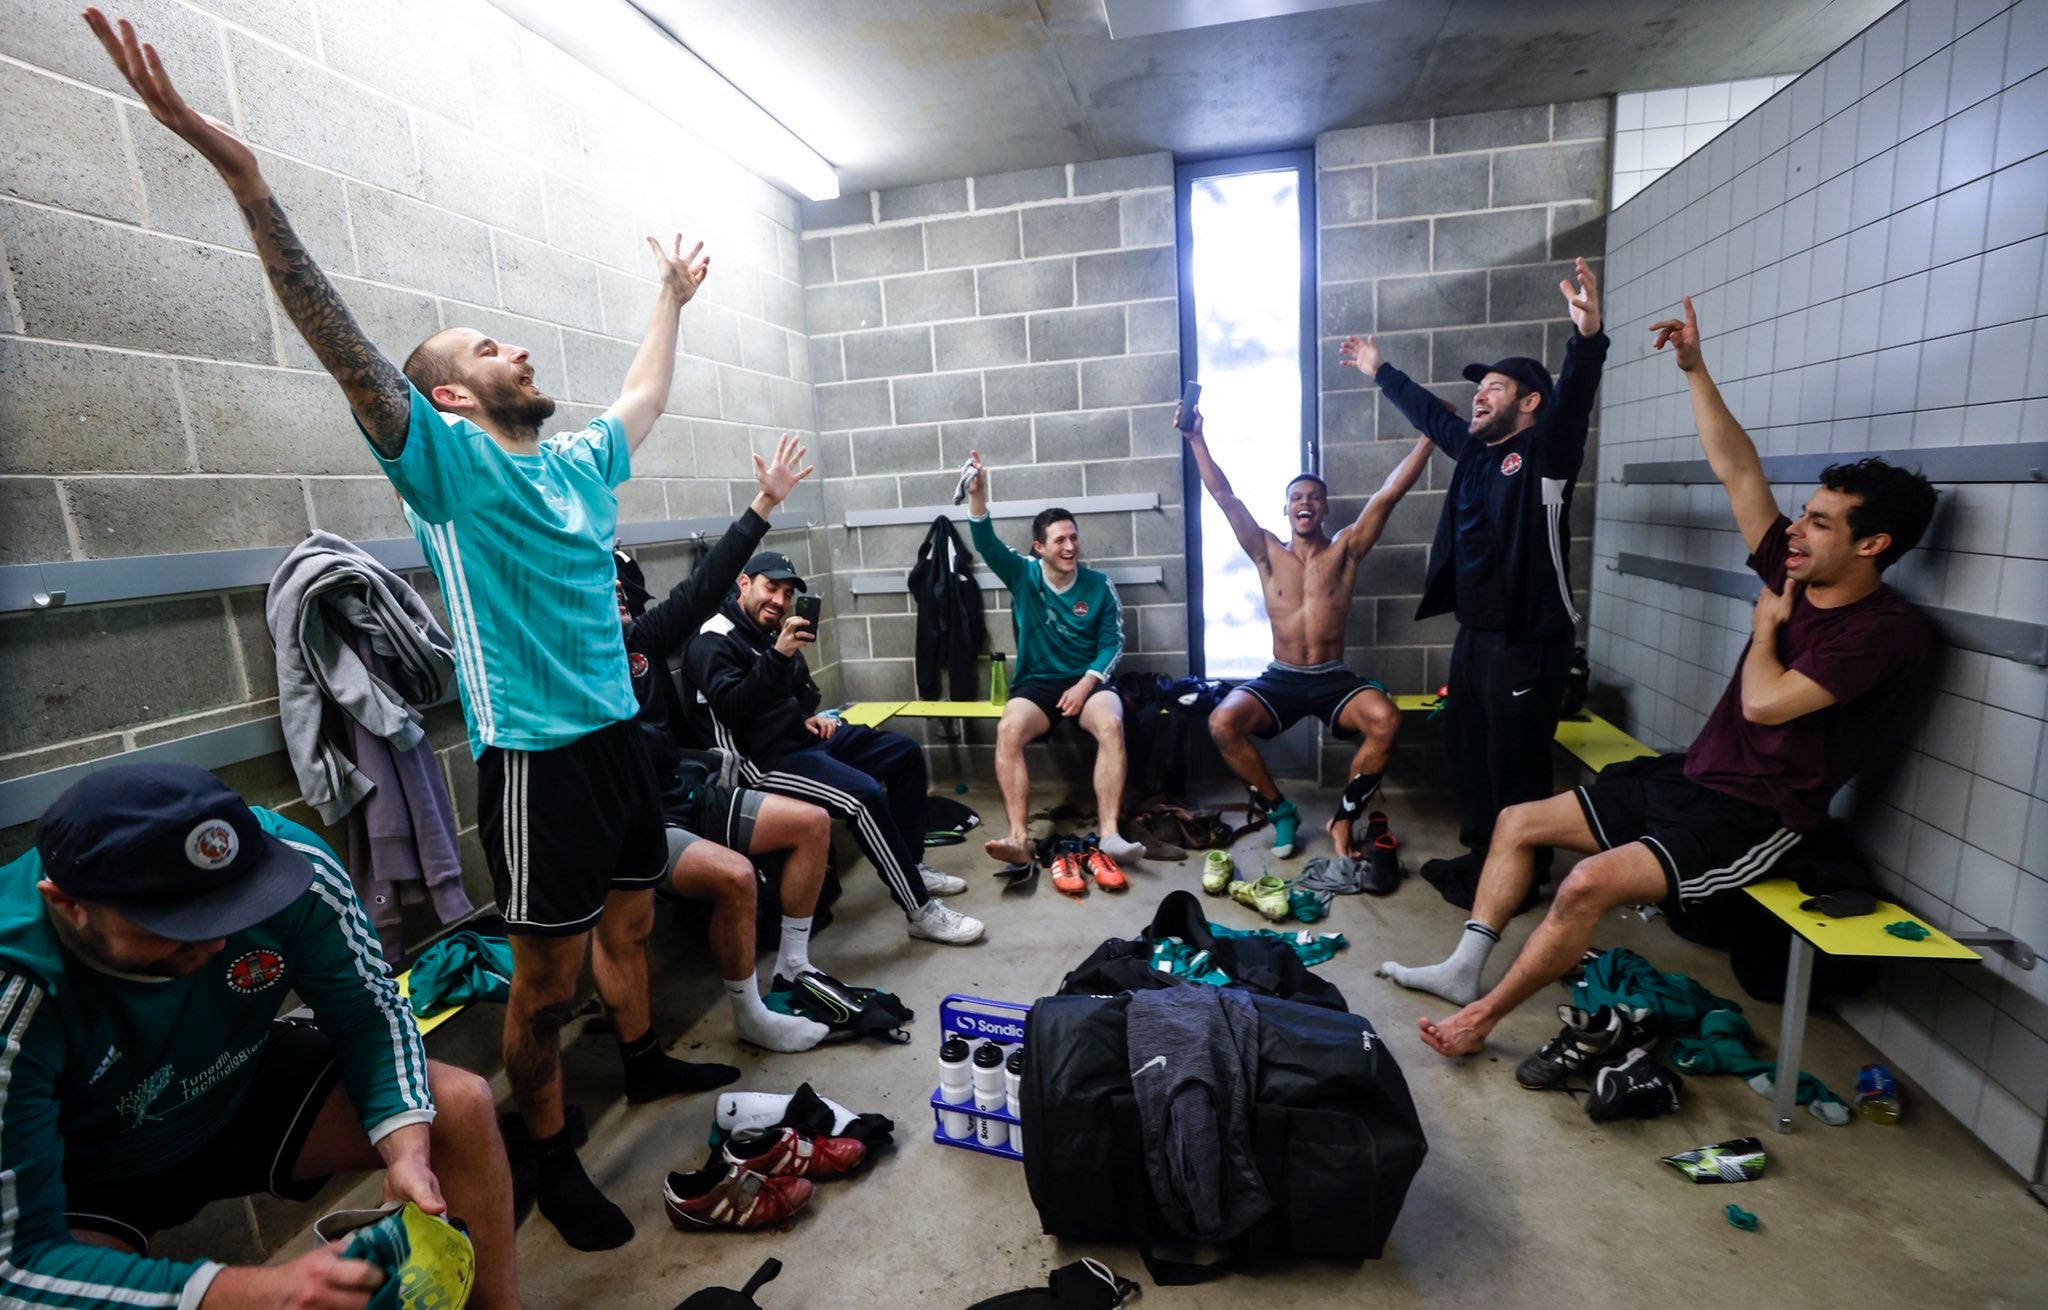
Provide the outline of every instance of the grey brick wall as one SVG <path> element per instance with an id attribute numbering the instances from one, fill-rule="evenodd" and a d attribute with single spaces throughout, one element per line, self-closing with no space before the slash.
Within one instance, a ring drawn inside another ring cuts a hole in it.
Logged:
<path id="1" fill-rule="evenodd" d="M 468 324 L 529 348 L 566 424 L 586 422 L 614 395 L 652 305 L 651 261 L 642 233 L 705 239 L 716 271 L 685 320 L 673 399 L 621 496 L 624 519 L 729 515 L 752 497 L 751 453 L 771 450 L 778 427 L 808 432 L 813 420 L 795 204 L 477 0 L 315 6 L 310 0 L 143 5 L 136 15 L 196 105 L 237 125 L 254 146 L 295 224 L 380 347 L 398 357 L 440 326 Z M 9 0 L 0 6 L 0 421 L 0 561 L 14 563 L 290 544 L 314 526 L 359 538 L 407 535 L 395 501 L 354 429 L 342 397 L 271 303 L 237 213 L 212 171 L 139 109 L 73 10 Z M 272 659 L 258 590 L 0 616 L 0 778 L 25 774 L 275 712 Z M 474 785 L 456 714 L 443 713 L 435 728 L 468 824 Z M 270 760 L 243 769 L 260 801 L 297 803 L 286 773 Z M 671 583 L 684 552 L 652 552 L 651 580 Z M 822 515 L 822 478 L 794 496 L 790 509 Z M 808 565 L 812 541 L 792 532 L 775 540 Z M 29 840 L 19 829 L 0 836 L 6 856 Z"/>
<path id="2" fill-rule="evenodd" d="M 849 700 L 914 696 L 914 612 L 903 594 L 854 595 L 855 577 L 902 577 L 912 565 L 926 525 L 846 529 L 844 515 L 854 508 L 946 507 L 965 537 L 965 514 L 948 506 L 958 469 L 971 448 L 983 451 L 996 499 L 1053 502 L 1094 495 L 1156 490 L 1163 506 L 1155 511 L 1082 516 L 1083 557 L 1094 566 L 1157 565 L 1163 582 L 1123 587 L 1129 669 L 1186 670 L 1179 444 L 1169 422 L 1179 383 L 1171 161 L 1162 155 L 937 183 L 805 206 L 801 261 L 812 334 L 810 355 L 828 471 L 824 549 L 835 571 L 826 626 L 840 656 L 841 689 Z M 990 776 L 993 739 L 980 724 L 932 760 L 936 771 Z M 1008 595 L 999 588 L 985 595 L 994 649 L 1015 652 Z M 1006 538 L 1019 546 L 1029 537 L 1024 520 L 997 520 Z"/>
<path id="3" fill-rule="evenodd" d="M 1375 332 L 1388 360 L 1468 414 L 1472 386 L 1459 375 L 1464 364 L 1515 355 L 1537 356 L 1556 369 L 1572 327 L 1556 285 L 1580 255 L 1599 270 L 1604 248 L 1609 103 L 1593 100 L 1325 132 L 1316 142 L 1320 245 L 1318 269 L 1322 471 L 1332 490 L 1332 522 L 1349 521 L 1402 456 L 1416 434 L 1363 374 L 1338 366 L 1338 343 L 1347 335 Z M 1346 655 L 1353 666 L 1382 679 L 1398 693 L 1432 691 L 1446 681 L 1455 624 L 1449 616 L 1415 621 L 1431 541 L 1451 466 L 1440 454 L 1396 511 L 1380 543 L 1361 568 Z M 1590 560 L 1597 436 L 1574 496 L 1572 520 L 1574 589 L 1584 596 Z M 1443 783 L 1442 759 L 1418 723 L 1406 735 L 1399 770 L 1410 785 Z M 1351 747 L 1328 742 L 1321 753 L 1325 780 L 1342 781 Z"/>
<path id="4" fill-rule="evenodd" d="M 1732 409 L 1767 455 L 2040 440 L 2048 416 L 2048 303 L 2041 300 L 2048 200 L 2048 0 L 2016 4 L 1915 0 L 1896 9 L 1619 209 L 1611 221 L 1609 308 L 1618 347 L 1603 399 L 1607 471 L 1631 461 L 1700 457 L 1683 382 L 1668 360 L 1647 355 L 1644 328 L 1692 293 L 1703 321 L 1708 359 Z M 1887 892 L 1935 924 L 1954 929 L 1997 927 L 2048 948 L 2048 670 L 1967 651 L 1946 650 L 1901 745 L 1840 797 Z M 2022 972 L 1993 954 L 1984 966 L 1901 968 L 1876 991 L 1840 1006 L 1844 1018 L 2019 1172 L 2037 1177 L 2048 1103 L 2048 968 Z M 1641 739 L 1679 749 L 1694 737 L 1737 666 L 1751 627 L 1746 604 L 1596 567 L 1591 611 L 1595 672 Z M 1888 578 L 1911 598 L 1969 612 L 2048 622 L 2048 487 L 2038 481 L 1942 487 L 1943 507 L 1927 539 Z M 1719 487 L 1604 486 L 1594 542 L 1602 566 L 1624 551 L 1741 570 L 1745 554 Z M 1776 488 L 1789 513 L 1811 487 Z"/>

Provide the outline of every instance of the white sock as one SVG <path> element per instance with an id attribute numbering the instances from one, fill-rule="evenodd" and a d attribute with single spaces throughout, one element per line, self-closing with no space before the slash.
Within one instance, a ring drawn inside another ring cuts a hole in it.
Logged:
<path id="1" fill-rule="evenodd" d="M 1099 839 L 1100 848 L 1114 859 L 1121 861 L 1142 858 L 1144 851 L 1144 845 L 1125 838 L 1115 831 L 1100 834 Z"/>
<path id="2" fill-rule="evenodd" d="M 787 1094 L 752 1092 L 723 1092 L 716 1101 L 715 1120 L 718 1127 L 728 1133 L 774 1125 L 783 1119 L 792 1097 Z M 856 1117 L 855 1112 L 820 1094 L 819 1099 L 836 1115 L 831 1135 L 843 1134 Z"/>
<path id="3" fill-rule="evenodd" d="M 742 1040 L 777 1052 L 796 1052 L 812 1049 L 830 1033 L 826 1026 L 797 1016 L 780 1014 L 768 1009 L 760 997 L 756 980 L 750 973 L 746 978 L 724 980 L 725 989 L 733 1010 L 736 1028 Z"/>
<path id="4" fill-rule="evenodd" d="M 808 944 L 813 925 L 813 916 L 797 917 L 785 915 L 782 919 L 780 948 L 774 973 L 793 983 L 804 971 L 813 968 L 808 957 Z"/>
<path id="5" fill-rule="evenodd" d="M 1469 920 L 1452 956 L 1435 965 L 1424 967 L 1404 966 L 1391 961 L 1383 963 L 1378 972 L 1405 987 L 1430 993 L 1456 1004 L 1468 1005 L 1480 996 L 1483 969 L 1492 949 L 1499 941 L 1499 932 L 1476 920 Z"/>

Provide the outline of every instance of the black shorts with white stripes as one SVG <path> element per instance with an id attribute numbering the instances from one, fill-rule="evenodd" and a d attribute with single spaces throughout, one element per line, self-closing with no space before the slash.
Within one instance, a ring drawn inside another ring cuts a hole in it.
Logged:
<path id="1" fill-rule="evenodd" d="M 606 895 L 613 889 L 651 888 L 668 873 L 668 847 L 656 776 L 641 733 L 634 722 L 622 720 L 553 750 L 528 752 L 487 747 L 478 759 L 480 837 L 507 934 L 565 937 L 590 930 L 601 915 Z"/>
<path id="2" fill-rule="evenodd" d="M 1775 811 L 1698 785 L 1684 775 L 1685 754 L 1677 753 L 1639 758 L 1610 766 L 1575 792 L 1594 836 L 1603 851 L 1633 841 L 1641 841 L 1655 854 L 1666 875 L 1671 902 L 1696 901 L 1768 876 L 1775 865 L 1799 841 L 1799 834 L 1783 827 Z"/>

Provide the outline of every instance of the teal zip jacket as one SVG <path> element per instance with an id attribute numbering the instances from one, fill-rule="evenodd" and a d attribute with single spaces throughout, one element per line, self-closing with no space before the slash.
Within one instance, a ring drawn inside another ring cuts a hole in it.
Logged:
<path id="1" fill-rule="evenodd" d="M 1045 581 L 1041 560 L 1016 553 L 997 536 L 988 517 L 970 518 L 970 533 L 975 549 L 1010 592 L 1018 645 L 1015 679 L 1046 678 L 1074 681 L 1090 670 L 1107 682 L 1123 653 L 1124 641 L 1120 602 L 1107 575 L 1086 566 L 1077 567 L 1075 581 L 1065 592 L 1054 591 Z"/>
<path id="2" fill-rule="evenodd" d="M 311 859 L 316 874 L 308 891 L 282 913 L 228 938 L 224 950 L 193 976 L 150 981 L 109 973 L 84 961 L 63 943 L 36 888 L 44 869 L 33 850 L 0 869 L 0 1203 L 0 1306 L 196 1307 L 221 1266 L 214 1263 L 154 1259 L 76 1242 L 65 1224 L 65 1173 L 96 1181 L 153 1173 L 190 1157 L 233 1118 L 246 1095 L 262 1095 L 249 1078 L 287 991 L 307 1002 L 337 1051 L 342 1080 L 372 1141 L 434 1116 L 423 1047 L 350 883 L 334 855 L 312 832 L 265 809 L 253 809 L 262 827 Z"/>

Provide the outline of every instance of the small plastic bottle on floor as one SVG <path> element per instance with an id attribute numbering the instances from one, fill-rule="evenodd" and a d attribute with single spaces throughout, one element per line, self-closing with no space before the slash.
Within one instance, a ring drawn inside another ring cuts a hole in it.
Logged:
<path id="1" fill-rule="evenodd" d="M 1004 1080 L 1004 1053 L 1001 1045 L 993 1041 L 985 1041 L 974 1050 L 972 1078 L 975 1109 L 985 1111 L 1001 1111 L 1006 1103 Z M 997 1119 L 976 1117 L 975 1136 L 981 1145 L 995 1147 L 1006 1146 L 1008 1142 L 1008 1125 Z"/>
<path id="2" fill-rule="evenodd" d="M 1020 1115 L 1020 1101 L 1022 1080 L 1025 1067 L 1024 1049 L 1020 1045 L 1008 1058 L 1005 1069 L 1006 1110 L 1014 1117 Z M 1009 1124 L 1008 1129 L 1008 1143 L 1011 1149 L 1021 1155 L 1023 1151 L 1023 1132 L 1020 1124 Z"/>
<path id="3" fill-rule="evenodd" d="M 1886 1066 L 1874 1063 L 1863 1066 L 1858 1076 L 1856 1088 L 1856 1102 L 1859 1113 L 1866 1119 L 1874 1123 L 1890 1126 L 1897 1125 L 1903 1112 L 1895 1078 Z"/>
<path id="4" fill-rule="evenodd" d="M 957 1034 L 949 1035 L 942 1045 L 940 1053 L 940 1099 L 950 1105 L 967 1105 L 973 1098 L 973 1079 L 970 1067 L 971 1050 L 967 1042 Z M 974 1136 L 973 1119 L 964 1112 L 944 1111 L 941 1116 L 942 1130 L 946 1136 L 955 1140 L 968 1140 Z"/>

